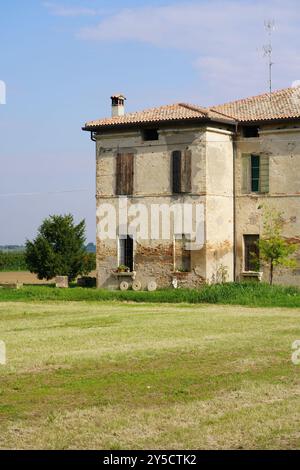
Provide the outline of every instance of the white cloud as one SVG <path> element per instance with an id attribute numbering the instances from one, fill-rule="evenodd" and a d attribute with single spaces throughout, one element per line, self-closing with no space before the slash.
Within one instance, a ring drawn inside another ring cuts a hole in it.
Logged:
<path id="1" fill-rule="evenodd" d="M 274 77 L 279 86 L 287 86 L 299 75 L 297 61 L 291 58 L 298 55 L 298 46 L 300 11 L 297 0 L 265 0 L 261 1 L 245 0 L 204 0 L 200 2 L 183 3 L 164 6 L 152 6 L 123 9 L 114 14 L 104 17 L 100 23 L 82 28 L 77 35 L 84 40 L 119 42 L 125 41 L 147 43 L 160 48 L 170 48 L 194 54 L 193 65 L 200 75 L 215 84 L 223 82 L 237 94 L 245 90 L 245 85 L 256 90 L 259 85 L 267 81 L 267 71 L 262 52 L 262 46 L 268 39 L 264 27 L 264 20 L 270 17 L 276 20 L 277 28 L 274 34 Z M 291 60 L 287 62 L 287 55 Z"/>
<path id="2" fill-rule="evenodd" d="M 48 2 L 44 2 L 43 5 L 49 10 L 50 14 L 51 14 L 55 16 L 67 17 L 84 16 L 94 16 L 98 14 L 97 10 L 90 8 L 78 6 L 67 6 L 56 3 Z"/>

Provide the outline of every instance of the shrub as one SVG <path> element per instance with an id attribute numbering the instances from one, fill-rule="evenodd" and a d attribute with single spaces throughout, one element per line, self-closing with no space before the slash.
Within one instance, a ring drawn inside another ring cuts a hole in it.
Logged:
<path id="1" fill-rule="evenodd" d="M 37 274 L 38 278 L 50 280 L 56 276 L 67 276 L 71 282 L 79 275 L 87 274 L 95 268 L 95 254 L 86 253 L 85 246 L 85 220 L 81 221 L 78 225 L 74 224 L 73 216 L 69 214 L 64 216 L 57 215 L 51 216 L 42 223 L 35 240 L 26 242 L 26 261 L 30 271 Z"/>

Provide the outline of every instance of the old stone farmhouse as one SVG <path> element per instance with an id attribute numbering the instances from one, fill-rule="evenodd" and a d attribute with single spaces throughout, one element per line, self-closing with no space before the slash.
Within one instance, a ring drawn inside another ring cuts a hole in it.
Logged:
<path id="1" fill-rule="evenodd" d="M 209 108 L 180 103 L 128 114 L 124 112 L 125 96 L 119 95 L 112 96 L 112 117 L 88 122 L 83 129 L 90 132 L 92 140 L 96 142 L 97 204 L 97 281 L 99 287 L 116 288 L 133 284 L 135 289 L 169 286 L 196 286 L 204 282 L 214 282 L 227 272 L 229 281 L 260 277 L 251 255 L 256 249 L 256 241 L 262 233 L 263 207 L 267 206 L 283 212 L 285 220 L 285 238 L 300 242 L 300 88 L 289 88 L 278 91 Z M 151 212 L 151 207 L 163 204 L 165 208 L 180 203 L 203 207 L 203 227 L 204 239 L 197 249 L 188 249 L 190 234 L 172 224 L 169 237 L 156 236 L 140 237 L 126 227 L 126 221 L 118 219 L 113 229 L 115 236 L 102 237 L 99 230 L 102 207 L 113 207 L 119 215 L 118 208 L 126 196 L 128 207 L 140 204 Z M 300 265 L 298 269 L 277 271 L 274 281 L 300 286 Z M 119 265 L 126 265 L 128 272 L 118 272 Z M 266 267 L 262 276 L 267 278 L 268 274 Z"/>

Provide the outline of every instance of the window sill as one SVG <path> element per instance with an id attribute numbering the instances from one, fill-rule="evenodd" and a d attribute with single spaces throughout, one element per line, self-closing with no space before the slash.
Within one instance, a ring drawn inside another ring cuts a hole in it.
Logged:
<path id="1" fill-rule="evenodd" d="M 170 273 L 174 276 L 183 276 L 183 277 L 187 275 L 191 274 L 191 271 L 173 271 Z"/>
<path id="2" fill-rule="evenodd" d="M 262 196 L 267 196 L 271 193 L 262 192 L 258 191 L 260 192 L 252 192 L 250 191 L 246 193 L 241 193 L 242 196 L 251 196 L 255 197 Z"/>
<path id="3" fill-rule="evenodd" d="M 256 278 L 260 281 L 262 280 L 263 272 L 251 271 L 244 271 L 241 273 L 242 277 L 249 278 Z"/>
<path id="4" fill-rule="evenodd" d="M 112 276 L 119 277 L 129 277 L 133 279 L 135 279 L 136 275 L 136 272 L 135 271 L 131 272 L 115 272 L 115 270 L 112 274 L 114 275 Z"/>

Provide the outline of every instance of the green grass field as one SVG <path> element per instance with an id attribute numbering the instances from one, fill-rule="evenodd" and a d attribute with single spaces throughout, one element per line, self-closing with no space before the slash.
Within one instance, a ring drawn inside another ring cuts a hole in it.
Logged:
<path id="1" fill-rule="evenodd" d="M 5 449 L 66 449 L 75 448 L 136 449 L 192 448 L 207 449 L 254 449 L 269 448 L 294 449 L 300 446 L 300 367 L 291 363 L 291 343 L 300 337 L 300 309 L 264 309 L 235 306 L 176 304 L 140 304 L 112 302 L 0 302 L 0 339 L 6 342 L 8 360 L 6 366 L 0 366 L 0 448 Z"/>
<path id="2" fill-rule="evenodd" d="M 19 290 L 7 289 L 0 289 L 0 301 L 19 301 L 23 302 L 42 301 L 89 301 L 93 302 L 112 301 L 126 301 L 141 303 L 147 302 L 158 303 L 188 303 L 195 304 L 199 303 L 222 304 L 241 305 L 263 307 L 281 307 L 300 308 L 300 289 L 296 287 L 292 287 L 254 283 L 230 283 L 221 285 L 204 285 L 198 289 L 164 289 L 153 292 L 142 291 L 136 292 L 129 290 L 124 292 L 120 291 L 111 291 L 93 288 L 90 289 L 73 287 L 69 289 L 57 289 L 53 286 L 27 286 Z"/>

